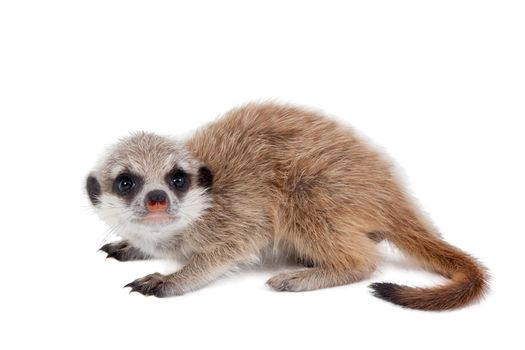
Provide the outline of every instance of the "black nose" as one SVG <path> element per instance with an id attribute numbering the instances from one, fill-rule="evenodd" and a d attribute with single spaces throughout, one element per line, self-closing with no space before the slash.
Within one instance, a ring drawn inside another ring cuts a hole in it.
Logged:
<path id="1" fill-rule="evenodd" d="M 154 190 L 147 193 L 146 197 L 146 201 L 149 203 L 153 204 L 158 203 L 165 203 L 167 200 L 167 195 L 165 191 L 161 190 Z"/>

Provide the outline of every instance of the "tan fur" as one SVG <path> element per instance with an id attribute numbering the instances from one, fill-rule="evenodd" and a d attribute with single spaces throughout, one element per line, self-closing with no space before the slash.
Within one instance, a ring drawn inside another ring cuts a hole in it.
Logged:
<path id="1" fill-rule="evenodd" d="M 166 151 L 160 162 L 161 168 L 168 159 L 185 160 L 194 173 L 200 164 L 208 166 L 213 174 L 213 183 L 209 192 L 210 208 L 176 237 L 173 248 L 182 252 L 189 260 L 183 269 L 170 276 L 152 275 L 135 283 L 157 286 L 165 285 L 159 296 L 182 294 L 202 286 L 238 265 L 264 256 L 285 255 L 311 262 L 312 268 L 277 275 L 267 282 L 274 289 L 286 291 L 302 291 L 345 284 L 368 278 L 376 267 L 378 260 L 377 241 L 386 238 L 408 255 L 416 258 L 427 268 L 451 279 L 451 283 L 435 288 L 412 288 L 388 284 L 372 284 L 377 296 L 406 307 L 430 310 L 440 310 L 461 307 L 481 297 L 487 286 L 485 269 L 471 257 L 444 242 L 429 223 L 423 220 L 396 180 L 387 161 L 354 134 L 352 130 L 314 112 L 299 108 L 270 104 L 250 104 L 231 112 L 200 130 L 182 145 L 172 146 L 160 137 L 158 142 L 166 147 L 140 146 L 146 152 Z M 131 155 L 129 149 L 125 157 L 130 157 L 147 171 L 151 166 L 143 156 Z M 106 177 L 114 166 L 106 164 Z M 159 154 L 154 157 L 158 164 Z"/>

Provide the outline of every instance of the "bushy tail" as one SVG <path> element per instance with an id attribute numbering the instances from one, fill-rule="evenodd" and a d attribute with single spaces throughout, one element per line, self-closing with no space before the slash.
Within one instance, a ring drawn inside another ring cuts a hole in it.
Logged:
<path id="1" fill-rule="evenodd" d="M 476 259 L 447 243 L 434 234 L 430 233 L 428 229 L 416 220 L 411 220 L 399 225 L 389 232 L 385 232 L 386 239 L 393 243 L 403 252 L 410 256 L 414 257 L 426 267 L 450 279 L 446 284 L 432 288 L 421 288 L 411 287 L 389 283 L 375 283 L 370 285 L 375 296 L 404 307 L 422 310 L 448 310 L 462 307 L 480 299 L 488 289 L 488 277 L 487 270 Z"/>

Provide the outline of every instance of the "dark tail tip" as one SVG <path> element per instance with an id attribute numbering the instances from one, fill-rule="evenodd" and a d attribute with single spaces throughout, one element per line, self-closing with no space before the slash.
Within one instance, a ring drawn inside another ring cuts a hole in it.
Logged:
<path id="1" fill-rule="evenodd" d="M 402 303 L 400 299 L 402 298 L 402 291 L 405 287 L 392 283 L 374 283 L 368 286 L 372 289 L 372 294 L 376 297 L 395 304 L 405 307 L 408 307 Z"/>

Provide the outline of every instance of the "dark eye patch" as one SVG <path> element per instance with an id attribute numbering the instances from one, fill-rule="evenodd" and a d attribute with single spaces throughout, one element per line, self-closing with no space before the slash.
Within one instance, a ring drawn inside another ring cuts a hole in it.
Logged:
<path id="1" fill-rule="evenodd" d="M 140 190 L 142 188 L 143 182 L 141 177 L 128 172 L 124 172 L 117 176 L 114 181 L 112 188 L 113 193 L 125 199 L 130 202 Z"/>
<path id="2" fill-rule="evenodd" d="M 191 179 L 190 175 L 180 168 L 174 169 L 166 175 L 165 180 L 166 182 L 176 195 L 180 197 L 182 195 L 187 192 L 191 185 Z"/>

